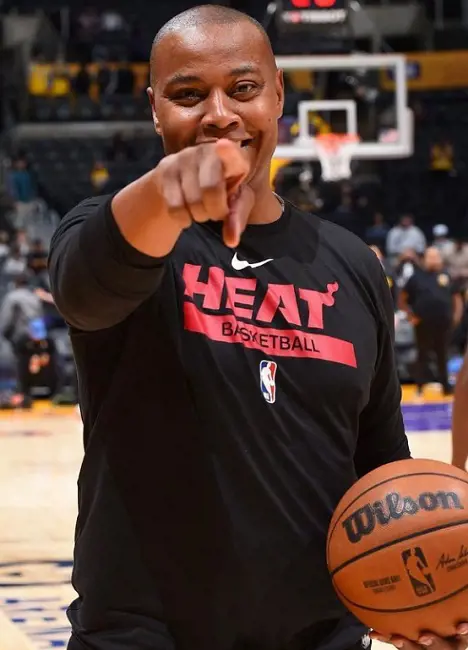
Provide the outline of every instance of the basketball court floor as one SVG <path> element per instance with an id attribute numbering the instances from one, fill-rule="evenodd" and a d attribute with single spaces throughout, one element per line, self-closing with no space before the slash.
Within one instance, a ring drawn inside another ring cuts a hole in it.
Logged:
<path id="1" fill-rule="evenodd" d="M 0 416 L 0 650 L 41 650 L 66 647 L 69 631 L 65 608 L 74 596 L 70 581 L 72 561 L 72 544 L 76 512 L 77 495 L 76 484 L 82 454 L 81 421 L 74 409 L 56 409 L 40 404 L 30 413 L 5 413 Z M 404 398 L 404 414 L 413 455 L 449 461 L 451 451 L 450 434 L 451 402 L 440 397 L 437 391 L 428 392 L 424 404 L 413 403 L 411 389 L 407 389 Z"/>

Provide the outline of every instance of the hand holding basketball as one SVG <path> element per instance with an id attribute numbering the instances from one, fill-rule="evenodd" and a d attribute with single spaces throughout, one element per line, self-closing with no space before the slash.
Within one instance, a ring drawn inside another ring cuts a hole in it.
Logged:
<path id="1" fill-rule="evenodd" d="M 349 610 L 375 632 L 374 637 L 407 650 L 414 650 L 429 646 L 435 650 L 465 650 L 468 646 L 468 546 L 467 541 L 468 479 L 466 473 L 448 464 L 426 459 L 398 461 L 379 467 L 357 481 L 342 498 L 332 518 L 328 535 L 327 560 L 335 589 Z"/>
<path id="2" fill-rule="evenodd" d="M 395 635 L 391 637 L 386 637 L 374 631 L 370 634 L 371 638 L 386 643 L 392 644 L 396 647 L 402 650 L 420 650 L 423 648 L 431 648 L 431 650 L 465 650 L 468 646 L 468 621 L 457 626 L 457 636 L 449 639 L 441 638 L 429 632 L 425 633 L 419 638 L 417 643 Z"/>
<path id="3" fill-rule="evenodd" d="M 254 202 L 254 192 L 247 186 L 242 184 L 249 172 L 249 164 L 239 145 L 226 139 L 221 139 L 214 143 L 202 144 L 187 148 L 162 160 L 156 168 L 156 179 L 159 192 L 165 203 L 169 214 L 180 223 L 182 228 L 188 228 L 193 221 L 201 223 L 210 220 L 224 221 L 223 236 L 226 245 L 232 247 L 236 246 L 245 227 Z"/>

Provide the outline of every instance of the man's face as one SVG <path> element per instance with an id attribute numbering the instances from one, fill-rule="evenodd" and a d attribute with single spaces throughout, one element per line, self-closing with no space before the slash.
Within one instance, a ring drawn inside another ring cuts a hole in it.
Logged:
<path id="1" fill-rule="evenodd" d="M 401 226 L 406 229 L 407 228 L 411 227 L 413 224 L 413 220 L 411 216 L 406 215 L 401 218 L 400 223 Z"/>
<path id="2" fill-rule="evenodd" d="M 440 253 L 438 249 L 434 247 L 430 247 L 426 249 L 424 260 L 426 269 L 430 271 L 432 270 L 435 271 L 441 270 L 443 266 L 443 261 Z"/>
<path id="3" fill-rule="evenodd" d="M 251 172 L 247 180 L 253 187 L 258 181 L 268 179 L 270 161 L 276 146 L 278 133 L 277 122 L 282 115 L 283 101 L 283 75 L 277 70 L 267 45 L 253 25 L 246 21 L 241 21 L 237 24 L 196 26 L 181 33 L 167 35 L 159 45 L 153 61 L 154 88 L 149 93 L 157 132 L 161 134 L 166 154 L 173 154 L 187 147 L 225 137 L 238 142 L 250 162 Z"/>

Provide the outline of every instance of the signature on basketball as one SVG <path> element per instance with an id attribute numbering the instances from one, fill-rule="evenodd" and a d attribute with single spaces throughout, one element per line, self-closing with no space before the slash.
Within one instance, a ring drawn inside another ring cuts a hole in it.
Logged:
<path id="1" fill-rule="evenodd" d="M 391 520 L 398 520 L 407 515 L 414 515 L 421 511 L 433 511 L 441 508 L 445 510 L 450 509 L 464 509 L 459 497 L 455 492 L 438 491 L 437 493 L 429 492 L 421 493 L 416 499 L 409 496 L 403 496 L 396 492 L 388 493 L 384 500 L 379 500 L 365 505 L 354 512 L 348 517 L 342 523 L 350 543 L 357 543 L 365 536 L 371 534 L 377 525 L 384 526 L 388 525 Z"/>
<path id="2" fill-rule="evenodd" d="M 441 556 L 435 569 L 447 569 L 447 571 L 451 571 L 462 566 L 466 565 L 468 562 L 468 549 L 463 543 L 457 555 L 452 555 L 444 552 Z"/>

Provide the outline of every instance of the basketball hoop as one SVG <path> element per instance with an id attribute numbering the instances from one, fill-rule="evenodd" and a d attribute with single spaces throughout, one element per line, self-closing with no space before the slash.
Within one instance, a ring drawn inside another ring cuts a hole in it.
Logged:
<path id="1" fill-rule="evenodd" d="M 337 181 L 351 177 L 351 159 L 358 146 L 359 140 L 359 136 L 352 134 L 327 133 L 315 136 L 314 142 L 322 168 L 322 180 L 329 182 Z"/>

